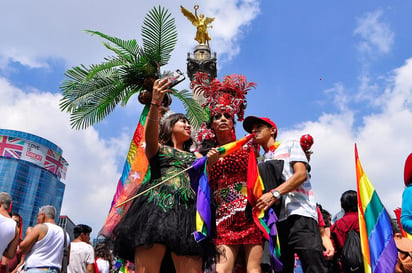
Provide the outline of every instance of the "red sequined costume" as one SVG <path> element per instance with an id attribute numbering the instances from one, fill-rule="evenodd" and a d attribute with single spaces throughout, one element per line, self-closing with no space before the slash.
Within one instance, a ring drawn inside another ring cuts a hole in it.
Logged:
<path id="1" fill-rule="evenodd" d="M 209 181 L 213 195 L 217 203 L 216 214 L 217 234 L 216 245 L 262 244 L 262 234 L 254 222 L 248 222 L 245 215 L 245 210 L 247 202 L 247 168 L 249 153 L 245 147 L 219 160 L 209 171 Z"/>

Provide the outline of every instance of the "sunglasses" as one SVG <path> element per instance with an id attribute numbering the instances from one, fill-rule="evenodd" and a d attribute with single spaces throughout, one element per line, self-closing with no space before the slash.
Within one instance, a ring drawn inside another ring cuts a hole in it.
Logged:
<path id="1" fill-rule="evenodd" d="M 215 120 L 218 120 L 222 118 L 223 115 L 226 119 L 232 119 L 232 117 L 229 113 L 225 112 L 226 113 L 221 114 L 223 113 L 218 113 L 213 116 L 214 121 Z"/>

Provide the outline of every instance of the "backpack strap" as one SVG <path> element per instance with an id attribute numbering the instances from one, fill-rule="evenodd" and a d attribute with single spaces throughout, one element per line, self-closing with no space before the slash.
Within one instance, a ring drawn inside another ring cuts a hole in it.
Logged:
<path id="1" fill-rule="evenodd" d="M 347 224 L 344 220 L 343 217 L 341 218 L 343 223 L 344 223 L 347 228 L 346 234 L 347 233 L 351 230 Z"/>
<path id="2" fill-rule="evenodd" d="M 67 242 L 67 236 L 66 232 L 64 228 L 62 228 L 64 240 L 63 252 L 62 263 L 61 273 L 63 273 L 67 272 L 67 259 L 68 255 Z"/>

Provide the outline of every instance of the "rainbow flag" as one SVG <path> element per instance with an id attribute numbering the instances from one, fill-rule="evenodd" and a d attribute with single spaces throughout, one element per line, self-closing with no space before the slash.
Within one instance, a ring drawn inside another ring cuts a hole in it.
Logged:
<path id="1" fill-rule="evenodd" d="M 211 194 L 208 182 L 207 167 L 207 157 L 205 156 L 198 159 L 192 164 L 192 168 L 189 170 L 189 174 L 192 186 L 195 190 L 197 187 L 196 220 L 196 229 L 193 233 L 196 242 L 199 242 L 206 238 L 211 232 L 211 224 L 212 219 L 211 214 Z"/>
<path id="2" fill-rule="evenodd" d="M 355 143 L 355 156 L 356 166 L 357 186 L 358 204 L 359 220 L 361 247 L 362 249 L 365 273 L 383 273 L 394 272 L 395 266 L 397 262 L 398 252 L 394 240 L 392 227 L 390 218 L 371 183 L 362 168 L 358 155 L 357 147 Z"/>
<path id="3" fill-rule="evenodd" d="M 120 206 L 117 205 L 120 204 L 131 197 L 134 196 L 141 184 L 147 182 L 150 178 L 150 170 L 148 161 L 145 152 L 144 144 L 145 140 L 144 128 L 146 123 L 146 118 L 149 111 L 149 106 L 146 105 L 143 110 L 133 137 L 131 141 L 130 146 L 121 177 L 119 179 L 116 192 L 113 198 L 109 214 L 99 234 L 109 238 L 113 229 L 121 219 L 129 208 L 132 202 L 128 202 Z"/>
<path id="4" fill-rule="evenodd" d="M 276 272 L 281 271 L 283 265 L 279 258 L 280 258 L 280 246 L 277 234 L 276 224 L 278 219 L 275 213 L 271 207 L 266 214 L 263 209 L 259 210 L 255 208 L 256 202 L 262 195 L 264 190 L 264 185 L 258 169 L 257 162 L 254 150 L 250 149 L 248 165 L 247 184 L 247 197 L 248 201 L 252 207 L 252 213 L 254 221 L 258 227 L 262 232 L 264 237 L 269 241 L 270 250 L 272 258 L 272 267 Z"/>
<path id="5" fill-rule="evenodd" d="M 221 157 L 223 157 L 230 154 L 231 153 L 238 150 L 239 149 L 249 141 L 255 134 L 250 134 L 238 140 L 224 145 L 217 148 Z"/>

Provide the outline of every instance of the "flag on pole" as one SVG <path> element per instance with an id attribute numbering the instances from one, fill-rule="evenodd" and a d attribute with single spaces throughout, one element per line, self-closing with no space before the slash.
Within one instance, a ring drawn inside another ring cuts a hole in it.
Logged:
<path id="1" fill-rule="evenodd" d="M 363 257 L 365 273 L 383 273 L 394 272 L 395 266 L 397 261 L 398 253 L 393 236 L 393 232 L 390 218 L 375 190 L 365 173 L 361 165 L 359 158 L 356 143 L 355 145 L 355 154 L 357 185 L 358 205 L 361 246 Z"/>
<path id="2" fill-rule="evenodd" d="M 130 201 L 120 206 L 116 206 L 128 199 L 135 194 L 142 183 L 146 183 L 150 178 L 150 172 L 149 163 L 145 154 L 145 146 L 144 148 L 145 138 L 144 129 L 146 122 L 146 118 L 149 111 L 149 106 L 146 105 L 143 110 L 137 126 L 130 144 L 130 146 L 124 166 L 122 174 L 118 182 L 117 189 L 112 201 L 108 216 L 99 234 L 110 238 L 113 229 L 121 219 L 130 207 L 131 203 Z"/>
<path id="3" fill-rule="evenodd" d="M 255 134 L 250 134 L 238 140 L 224 145 L 217 148 L 221 157 L 222 157 L 226 156 L 239 149 L 249 141 Z"/>
<path id="4" fill-rule="evenodd" d="M 262 208 L 262 210 L 255 209 L 257 199 L 261 197 L 264 189 L 264 185 L 258 170 L 256 158 L 254 151 L 251 148 L 249 155 L 248 167 L 247 178 L 247 197 L 248 201 L 253 208 L 253 217 L 256 224 L 263 233 L 264 237 L 269 241 L 268 228 L 263 220 L 265 212 Z"/>

